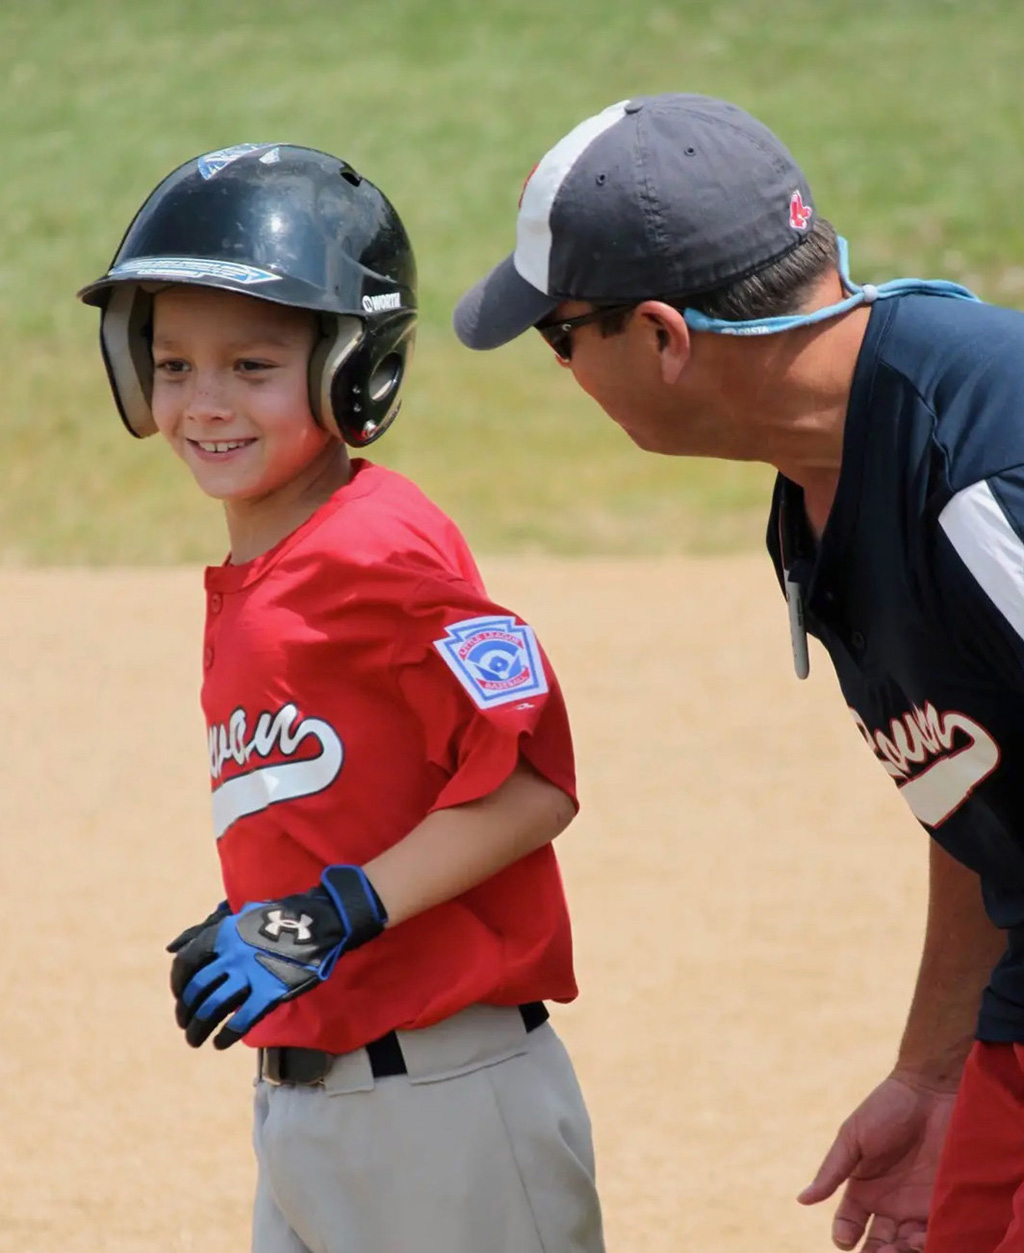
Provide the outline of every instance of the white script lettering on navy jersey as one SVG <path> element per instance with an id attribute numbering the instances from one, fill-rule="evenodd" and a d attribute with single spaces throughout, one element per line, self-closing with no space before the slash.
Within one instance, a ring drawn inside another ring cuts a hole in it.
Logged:
<path id="1" fill-rule="evenodd" d="M 900 719 L 893 719 L 886 731 L 869 729 L 856 710 L 849 710 L 870 748 L 893 780 L 918 820 L 934 828 L 945 821 L 998 765 L 1000 758 L 999 747 L 988 731 L 973 719 L 954 711 L 939 713 L 930 702 L 923 707 L 911 709 Z"/>

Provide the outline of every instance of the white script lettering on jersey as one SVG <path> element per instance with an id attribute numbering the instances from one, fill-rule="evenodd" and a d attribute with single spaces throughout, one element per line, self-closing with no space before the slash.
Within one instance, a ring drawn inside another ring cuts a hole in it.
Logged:
<path id="1" fill-rule="evenodd" d="M 260 712 L 250 738 L 246 711 L 238 708 L 226 723 L 209 726 L 209 748 L 211 777 L 215 784 L 212 796 L 213 823 L 218 840 L 239 818 L 264 810 L 274 804 L 318 793 L 330 785 L 338 775 L 345 755 L 341 741 L 333 727 L 321 720 L 307 717 L 300 720 L 296 706 L 288 703 L 276 712 Z M 295 761 L 266 761 L 272 755 L 292 757 L 308 737 L 314 737 L 320 745 L 319 755 Z M 241 770 L 218 784 L 228 763 L 236 764 Z"/>
<path id="2" fill-rule="evenodd" d="M 987 730 L 974 720 L 956 711 L 939 712 L 928 701 L 922 709 L 914 708 L 890 723 L 887 731 L 871 731 L 856 711 L 850 709 L 855 721 L 875 755 L 892 778 L 915 815 L 921 822 L 934 827 L 944 822 L 995 769 L 1000 759 L 999 747 Z"/>

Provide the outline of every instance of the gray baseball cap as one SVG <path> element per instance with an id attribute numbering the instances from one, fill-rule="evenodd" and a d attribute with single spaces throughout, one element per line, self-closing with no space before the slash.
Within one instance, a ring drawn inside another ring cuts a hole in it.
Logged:
<path id="1" fill-rule="evenodd" d="M 471 349 L 491 349 L 508 342 L 544 318 L 565 298 L 612 304 L 669 296 L 675 301 L 744 277 L 799 246 L 808 236 L 814 211 L 808 183 L 789 151 L 769 129 L 735 104 L 696 94 L 665 94 L 620 101 L 578 125 L 543 157 L 528 177 L 519 201 L 516 250 L 462 297 L 452 318 L 458 338 Z"/>

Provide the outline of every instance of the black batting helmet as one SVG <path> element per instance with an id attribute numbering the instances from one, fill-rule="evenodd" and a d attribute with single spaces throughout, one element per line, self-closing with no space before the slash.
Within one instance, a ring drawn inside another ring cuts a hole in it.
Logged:
<path id="1" fill-rule="evenodd" d="M 126 427 L 139 438 L 156 432 L 151 407 L 153 372 L 150 344 L 152 293 L 167 284 L 199 285 L 237 292 L 319 314 L 322 335 L 310 360 L 310 405 L 316 421 L 355 447 L 366 446 L 385 431 L 399 410 L 401 386 L 414 341 L 416 314 L 416 271 L 411 244 L 397 212 L 380 190 L 340 159 L 315 150 L 284 144 L 244 144 L 191 159 L 167 176 L 147 198 L 128 229 L 106 275 L 77 293 L 82 300 L 101 309 L 100 343 L 115 399 Z"/>

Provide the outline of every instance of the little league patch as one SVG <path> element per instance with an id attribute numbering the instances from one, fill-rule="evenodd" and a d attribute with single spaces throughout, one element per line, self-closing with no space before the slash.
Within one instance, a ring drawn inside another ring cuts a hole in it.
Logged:
<path id="1" fill-rule="evenodd" d="M 448 626 L 444 637 L 433 642 L 438 652 L 479 708 L 491 708 L 549 690 L 533 629 L 509 616 L 486 616 L 465 620 Z"/>

